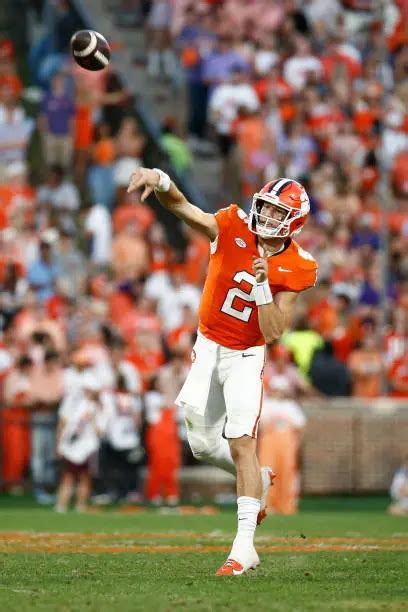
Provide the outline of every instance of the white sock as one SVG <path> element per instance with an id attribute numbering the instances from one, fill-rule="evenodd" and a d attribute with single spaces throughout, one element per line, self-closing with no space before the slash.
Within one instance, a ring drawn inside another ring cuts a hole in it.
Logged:
<path id="1" fill-rule="evenodd" d="M 235 537 L 229 557 L 240 562 L 243 552 L 249 547 L 253 546 L 255 530 L 257 525 L 257 517 L 260 510 L 260 500 L 252 497 L 244 496 L 240 496 L 237 500 L 238 509 L 237 513 L 238 517 L 238 527 L 236 537 Z"/>

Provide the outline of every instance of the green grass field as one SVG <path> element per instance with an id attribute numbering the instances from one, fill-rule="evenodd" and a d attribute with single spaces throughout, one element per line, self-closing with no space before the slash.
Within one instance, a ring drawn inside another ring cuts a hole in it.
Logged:
<path id="1" fill-rule="evenodd" d="M 130 514 L 111 509 L 100 513 L 81 515 L 72 512 L 59 516 L 47 509 L 40 509 L 29 501 L 0 497 L 0 611 L 77 611 L 192 610 L 196 612 L 218 610 L 283 610 L 408 610 L 408 520 L 402 517 L 391 517 L 384 512 L 388 501 L 382 498 L 319 498 L 304 500 L 300 514 L 293 517 L 269 517 L 257 531 L 257 543 L 262 563 L 258 569 L 242 577 L 222 578 L 214 576 L 214 572 L 224 560 L 235 529 L 235 515 L 233 509 L 214 515 L 188 514 L 161 514 L 154 509 Z"/>

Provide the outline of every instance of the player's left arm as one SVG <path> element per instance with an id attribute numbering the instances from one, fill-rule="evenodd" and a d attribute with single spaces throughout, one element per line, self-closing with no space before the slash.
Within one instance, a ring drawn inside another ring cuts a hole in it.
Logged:
<path id="1" fill-rule="evenodd" d="M 266 259 L 260 257 L 253 260 L 253 269 L 257 283 L 255 290 L 260 297 L 256 299 L 258 307 L 258 317 L 260 329 L 264 337 L 267 344 L 271 344 L 279 339 L 283 332 L 290 322 L 293 310 L 298 294 L 297 292 L 283 291 L 276 294 L 273 299 L 268 297 L 270 290 L 268 283 L 268 264 Z M 262 305 L 262 301 L 268 302 Z M 266 299 L 262 299 L 264 294 Z"/>
<path id="2" fill-rule="evenodd" d="M 267 344 L 271 344 L 279 339 L 284 331 L 288 326 L 290 322 L 295 302 L 297 298 L 297 293 L 284 291 L 279 293 L 274 296 L 274 301 L 268 304 L 258 306 L 258 318 L 261 331 Z"/>

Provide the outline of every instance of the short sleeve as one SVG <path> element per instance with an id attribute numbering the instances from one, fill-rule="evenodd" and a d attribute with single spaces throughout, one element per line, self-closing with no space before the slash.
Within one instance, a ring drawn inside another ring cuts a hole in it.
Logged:
<path id="1" fill-rule="evenodd" d="M 312 287 L 316 284 L 317 278 L 317 274 L 318 266 L 316 262 L 314 262 L 314 266 L 307 269 L 300 269 L 297 273 L 292 275 L 288 280 L 288 291 L 299 292 L 303 291 Z"/>
<path id="2" fill-rule="evenodd" d="M 216 238 L 210 244 L 210 254 L 213 255 L 216 253 L 218 245 L 223 236 L 227 230 L 230 224 L 230 218 L 232 205 L 227 207 L 219 209 L 214 215 L 217 222 L 218 228 L 218 234 Z"/>
<path id="3" fill-rule="evenodd" d="M 231 215 L 232 205 L 227 207 L 219 209 L 215 214 L 215 216 L 219 229 L 219 231 L 222 231 L 228 227 L 230 221 Z"/>
<path id="4" fill-rule="evenodd" d="M 310 288 L 316 284 L 317 278 L 318 264 L 312 255 L 303 249 L 297 244 L 294 258 L 289 263 L 290 272 L 288 271 L 285 275 L 285 282 L 288 291 L 300 292 Z"/>
<path id="5" fill-rule="evenodd" d="M 215 253 L 220 242 L 231 230 L 232 226 L 237 227 L 236 224 L 238 222 L 242 223 L 242 220 L 246 218 L 247 216 L 245 212 L 235 204 L 232 204 L 227 207 L 218 210 L 214 215 L 218 225 L 218 236 L 214 241 L 210 243 L 210 252 L 212 256 Z"/>

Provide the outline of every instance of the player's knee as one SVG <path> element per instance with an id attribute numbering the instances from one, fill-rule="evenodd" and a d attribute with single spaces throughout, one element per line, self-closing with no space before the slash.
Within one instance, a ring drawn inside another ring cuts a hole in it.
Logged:
<path id="1" fill-rule="evenodd" d="M 252 460 L 253 457 L 256 452 L 256 441 L 249 436 L 243 436 L 239 438 L 228 439 L 229 441 L 232 458 L 235 464 L 244 462 L 248 460 Z"/>

